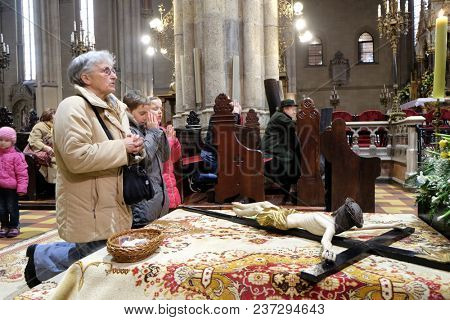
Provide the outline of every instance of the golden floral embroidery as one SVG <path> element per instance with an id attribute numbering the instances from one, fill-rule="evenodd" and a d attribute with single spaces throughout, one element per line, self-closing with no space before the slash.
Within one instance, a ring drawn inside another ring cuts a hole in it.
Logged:
<path id="1" fill-rule="evenodd" d="M 336 290 L 339 286 L 339 282 L 336 278 L 330 277 L 329 277 L 318 283 L 318 285 L 319 287 L 325 290 L 330 291 Z"/>
<path id="2" fill-rule="evenodd" d="M 255 285 L 264 285 L 270 282 L 270 278 L 269 274 L 260 272 L 256 272 L 248 275 L 248 278 L 249 282 Z"/>

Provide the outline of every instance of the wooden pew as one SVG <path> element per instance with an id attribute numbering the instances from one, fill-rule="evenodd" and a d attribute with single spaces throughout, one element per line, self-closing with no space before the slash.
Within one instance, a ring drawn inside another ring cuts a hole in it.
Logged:
<path id="1" fill-rule="evenodd" d="M 346 197 L 351 197 L 359 204 L 364 212 L 375 212 L 375 179 L 381 174 L 381 162 L 380 158 L 364 158 L 359 156 L 352 151 L 347 141 L 345 132 L 346 128 L 345 120 L 337 119 L 332 122 L 332 127 L 323 132 L 320 139 L 320 148 L 326 159 L 331 165 L 331 173 L 328 177 L 329 183 L 326 183 L 327 192 L 330 192 L 331 199 L 326 204 L 326 211 L 334 211 L 344 203 Z"/>
<path id="2" fill-rule="evenodd" d="M 297 204 L 316 207 L 325 205 L 324 187 L 320 171 L 320 115 L 314 104 L 312 99 L 307 98 L 302 101 L 300 109 L 297 114 L 297 134 L 301 148 L 301 175 L 297 184 Z"/>
<path id="3" fill-rule="evenodd" d="M 176 134 L 181 146 L 181 157 L 174 165 L 174 171 L 177 183 L 177 187 L 179 191 L 182 202 L 184 201 L 185 196 L 190 195 L 189 179 L 193 173 L 197 170 L 199 165 L 202 161 L 200 154 L 203 143 L 201 136 L 201 131 L 200 120 L 197 114 L 192 110 L 186 120 L 187 124 L 185 128 L 176 128 Z"/>
<path id="4" fill-rule="evenodd" d="M 259 150 L 261 145 L 261 140 L 259 119 L 254 109 L 250 109 L 247 114 L 245 120 L 245 125 L 235 125 L 236 131 L 236 136 L 239 141 L 245 146 L 251 149 Z"/>
<path id="5" fill-rule="evenodd" d="M 42 191 L 44 188 L 46 183 L 44 179 L 39 179 L 40 177 L 39 169 L 31 155 L 24 154 L 24 156 L 28 166 L 27 171 L 29 180 L 28 184 L 27 195 L 20 198 L 20 200 L 26 199 L 29 200 L 37 200 L 39 191 Z M 19 132 L 17 132 L 17 137 L 16 146 L 21 152 L 28 143 L 29 132 L 36 123 L 37 119 L 36 113 L 33 109 L 28 116 L 28 125 Z M 7 126 L 15 128 L 13 121 L 12 113 L 5 107 L 0 107 L 0 127 Z"/>
<path id="6" fill-rule="evenodd" d="M 215 202 L 222 203 L 227 199 L 240 194 L 239 181 L 239 158 L 238 145 L 235 138 L 235 118 L 232 112 L 233 108 L 230 103 L 232 101 L 223 93 L 217 96 L 215 100 L 214 113 L 211 117 L 211 122 L 213 126 L 213 143 L 217 148 L 217 175 L 218 179 L 215 188 Z"/>
<path id="7" fill-rule="evenodd" d="M 238 145 L 238 151 L 240 158 L 240 169 L 239 180 L 240 194 L 245 197 L 257 202 L 265 200 L 264 187 L 264 164 L 263 153 L 259 150 L 261 142 L 259 120 L 255 110 L 250 109 L 247 114 L 245 125 L 238 127 L 235 133 L 235 139 Z"/>
<path id="8" fill-rule="evenodd" d="M 260 144 L 259 127 L 258 119 L 254 110 L 249 114 L 246 125 L 242 127 L 235 124 L 235 118 L 232 112 L 231 100 L 224 94 L 220 94 L 216 99 L 214 109 L 215 112 L 211 119 L 213 125 L 214 135 L 213 145 L 217 146 L 218 181 L 215 187 L 215 202 L 222 203 L 227 199 L 239 195 L 255 201 L 264 201 L 264 168 L 263 155 L 261 151 L 250 148 Z"/>

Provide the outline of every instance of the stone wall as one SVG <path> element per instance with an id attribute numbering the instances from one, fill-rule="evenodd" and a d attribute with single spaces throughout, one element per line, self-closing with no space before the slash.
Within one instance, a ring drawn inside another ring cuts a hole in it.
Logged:
<path id="1" fill-rule="evenodd" d="M 339 108 L 355 114 L 368 109 L 381 109 L 379 98 L 380 89 L 385 85 L 391 87 L 393 83 L 392 68 L 392 51 L 384 38 L 380 40 L 377 28 L 377 7 L 380 2 L 369 0 L 352 1 L 348 0 L 337 1 L 331 0 L 316 1 L 312 0 L 303 0 L 304 12 L 308 24 L 308 28 L 313 34 L 321 39 L 323 44 L 323 66 L 307 66 L 307 45 L 296 41 L 296 74 L 292 77 L 296 78 L 296 86 L 297 98 L 301 98 L 304 94 L 312 98 L 315 102 L 317 107 L 322 108 L 330 105 L 329 100 L 330 92 L 333 87 L 329 73 L 330 62 L 337 51 L 341 51 L 350 64 L 350 75 L 348 83 L 337 88 L 340 98 L 340 104 Z M 400 52 L 399 67 L 399 84 L 400 88 L 409 79 L 412 57 L 412 42 L 405 37 L 400 40 L 399 47 Z M 374 40 L 374 64 L 358 64 L 358 36 L 364 32 L 369 32 Z"/>

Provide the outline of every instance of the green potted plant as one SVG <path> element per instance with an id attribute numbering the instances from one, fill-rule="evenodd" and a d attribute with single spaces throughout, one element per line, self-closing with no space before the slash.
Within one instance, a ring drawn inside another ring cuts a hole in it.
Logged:
<path id="1" fill-rule="evenodd" d="M 417 187 L 417 193 L 416 202 L 418 206 L 419 217 L 450 239 L 450 135 L 444 134 L 435 134 L 440 140 L 437 147 L 433 149 L 426 149 L 427 156 L 424 161 L 420 165 L 417 175 L 410 177 L 407 182 Z"/>

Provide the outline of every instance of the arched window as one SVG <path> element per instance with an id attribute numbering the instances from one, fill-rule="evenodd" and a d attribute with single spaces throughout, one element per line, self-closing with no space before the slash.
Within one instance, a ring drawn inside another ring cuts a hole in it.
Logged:
<path id="1" fill-rule="evenodd" d="M 22 6 L 22 18 L 23 46 L 24 68 L 24 80 L 36 80 L 36 50 L 35 46 L 34 17 L 34 0 L 22 0 L 21 4 Z"/>
<path id="2" fill-rule="evenodd" d="M 90 44 L 95 43 L 94 26 L 94 13 L 93 0 L 79 0 L 80 2 L 80 17 L 85 38 L 82 40 L 85 41 L 89 39 Z"/>
<path id="3" fill-rule="evenodd" d="M 362 63 L 373 63 L 374 61 L 374 46 L 373 37 L 368 33 L 366 32 L 361 34 L 358 40 L 358 52 L 359 62 Z"/>
<path id="4" fill-rule="evenodd" d="M 314 38 L 310 43 L 308 46 L 308 65 L 311 66 L 318 66 L 323 65 L 323 48 L 321 40 L 318 38 Z"/>
<path id="5" fill-rule="evenodd" d="M 417 41 L 417 35 L 419 22 L 420 18 L 421 10 L 421 0 L 413 0 L 413 7 L 414 31 L 414 42 L 416 45 Z M 425 0 L 424 3 L 424 9 L 426 10 L 428 6 L 428 0 Z"/>

